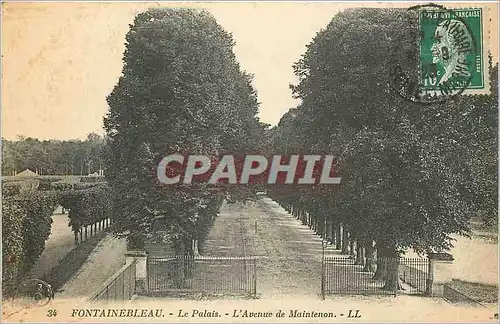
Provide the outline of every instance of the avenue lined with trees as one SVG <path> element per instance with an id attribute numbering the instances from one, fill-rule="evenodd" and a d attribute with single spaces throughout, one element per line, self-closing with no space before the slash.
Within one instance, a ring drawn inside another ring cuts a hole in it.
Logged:
<path id="1" fill-rule="evenodd" d="M 107 100 L 110 109 L 104 120 L 106 138 L 91 133 L 86 141 L 39 141 L 31 138 L 18 141 L 3 141 L 2 174 L 8 175 L 26 168 L 54 175 L 88 175 L 105 168 L 105 177 L 82 177 L 76 183 L 66 181 L 64 177 L 2 180 L 3 252 L 3 293 L 12 293 L 42 253 L 51 228 L 51 215 L 59 204 L 68 210 L 69 223 L 77 243 L 112 223 L 114 233 L 126 236 L 129 250 L 144 249 L 146 243 L 171 243 L 175 254 L 194 255 L 204 242 L 224 200 L 229 198 L 240 201 L 255 199 L 262 186 L 239 186 L 219 188 L 202 185 L 190 188 L 161 186 L 156 177 L 156 168 L 161 158 L 169 154 L 220 156 L 224 154 L 331 154 L 337 157 L 336 171 L 343 183 L 331 186 L 270 185 L 265 188 L 267 195 L 331 242 L 335 241 L 343 252 L 354 254 L 369 273 L 381 257 L 399 258 L 404 250 L 412 249 L 421 254 L 447 251 L 452 245 L 451 234 L 469 234 L 471 217 L 478 217 L 488 226 L 497 222 L 497 118 L 498 111 L 497 66 L 490 66 L 491 95 L 459 96 L 445 103 L 422 105 L 404 99 L 392 87 L 389 52 L 410 56 L 416 70 L 418 63 L 407 51 L 408 44 L 393 44 L 399 33 L 410 33 L 413 26 L 406 23 L 411 12 L 402 10 L 358 9 L 341 12 L 314 38 L 294 68 L 299 84 L 291 86 L 292 94 L 302 102 L 287 112 L 276 127 L 270 128 L 257 117 L 259 106 L 251 75 L 242 70 L 233 52 L 234 41 L 209 12 L 189 9 L 151 9 L 137 15 L 126 37 L 123 73 Z M 376 267 L 375 277 L 385 278 L 386 289 L 393 290 L 398 284 L 397 263 Z"/>

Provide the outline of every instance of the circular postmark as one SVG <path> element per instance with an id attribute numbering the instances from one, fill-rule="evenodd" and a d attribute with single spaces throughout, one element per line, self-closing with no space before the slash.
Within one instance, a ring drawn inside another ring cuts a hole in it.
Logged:
<path id="1" fill-rule="evenodd" d="M 2 312 L 4 319 L 6 319 L 17 314 L 26 314 L 26 311 L 36 307 L 42 307 L 48 305 L 54 297 L 54 291 L 51 285 L 42 280 L 36 279 L 28 279 L 19 283 L 12 295 L 5 300 L 4 308 Z"/>
<path id="2" fill-rule="evenodd" d="M 20 283 L 17 292 L 17 297 L 22 299 L 26 306 L 37 306 L 39 307 L 47 305 L 54 297 L 54 291 L 51 285 L 46 282 L 42 280 L 36 279 L 29 279 Z"/>
<path id="3" fill-rule="evenodd" d="M 476 66 L 477 48 L 474 35 L 463 16 L 462 11 L 452 10 L 447 9 L 439 5 L 430 4 L 410 7 L 405 18 L 405 25 L 399 33 L 390 60 L 390 73 L 392 85 L 398 94 L 405 99 L 414 102 L 424 104 L 442 103 L 464 92 L 470 86 Z"/>

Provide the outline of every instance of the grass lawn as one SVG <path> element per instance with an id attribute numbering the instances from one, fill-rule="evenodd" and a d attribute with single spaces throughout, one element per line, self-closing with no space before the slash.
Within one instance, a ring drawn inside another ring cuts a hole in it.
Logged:
<path id="1" fill-rule="evenodd" d="M 498 300 L 498 286 L 479 283 L 469 282 L 455 279 L 448 285 L 467 296 L 479 302 L 488 303 L 496 303 Z"/>
<path id="2" fill-rule="evenodd" d="M 71 277 L 77 273 L 77 272 L 85 262 L 91 253 L 101 240 L 109 231 L 105 230 L 88 239 L 69 252 L 64 258 L 43 277 L 43 280 L 52 285 L 53 289 L 57 292 Z"/>

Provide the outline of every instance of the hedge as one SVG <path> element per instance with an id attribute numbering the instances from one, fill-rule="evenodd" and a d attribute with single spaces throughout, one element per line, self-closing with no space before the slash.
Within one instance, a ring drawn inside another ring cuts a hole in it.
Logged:
<path id="1" fill-rule="evenodd" d="M 53 189 L 52 186 L 53 183 L 56 182 L 60 181 L 64 178 L 60 177 L 62 178 L 41 178 L 39 179 L 40 183 L 38 187 L 38 190 L 49 190 Z"/>
<path id="2" fill-rule="evenodd" d="M 36 192 L 27 192 L 3 199 L 2 203 L 3 215 L 2 223 L 3 245 L 3 265 L 4 269 L 3 274 L 4 293 L 7 294 L 11 293 L 21 279 L 28 274 L 42 253 L 45 248 L 45 242 L 51 233 L 52 217 L 53 212 L 58 204 L 58 199 L 59 193 L 54 191 L 38 191 Z"/>
<path id="3" fill-rule="evenodd" d="M 21 190 L 21 188 L 19 184 L 15 182 L 2 182 L 2 195 L 4 198 L 14 196 L 19 194 Z"/>
<path id="4" fill-rule="evenodd" d="M 13 198 L 20 207 L 24 209 L 27 214 L 23 227 L 25 238 L 25 272 L 29 272 L 45 248 L 45 242 L 48 238 L 51 232 L 52 219 L 52 215 L 59 202 L 59 193 L 54 191 L 44 191 L 32 193 L 21 194 Z"/>
<path id="5" fill-rule="evenodd" d="M 40 181 L 35 179 L 23 180 L 18 180 L 4 181 L 2 178 L 2 197 L 9 197 L 17 195 L 23 192 L 30 192 L 35 190 L 39 187 Z"/>
<path id="6" fill-rule="evenodd" d="M 53 190 L 64 191 L 76 190 L 85 189 L 105 184 L 105 182 L 82 183 L 77 182 L 55 182 L 51 184 Z"/>
<path id="7" fill-rule="evenodd" d="M 2 283 L 2 291 L 4 296 L 12 295 L 18 285 L 19 279 L 21 276 L 21 269 L 23 268 L 25 239 L 24 235 L 23 226 L 26 216 L 26 212 L 11 198 L 4 198 L 2 201 Z"/>
<path id="8" fill-rule="evenodd" d="M 7 186 L 10 194 L 15 194 L 8 197 L 4 194 L 2 202 L 3 268 L 2 272 L 3 280 L 3 292 L 5 296 L 12 295 L 19 283 L 30 271 L 44 250 L 46 241 L 51 233 L 52 217 L 53 212 L 59 204 L 69 210 L 69 224 L 76 234 L 83 227 L 111 217 L 112 209 L 112 199 L 111 190 L 106 183 L 71 183 L 55 182 L 51 184 L 60 190 L 34 191 L 16 191 L 21 185 Z M 61 188 L 70 188 L 68 191 Z"/>

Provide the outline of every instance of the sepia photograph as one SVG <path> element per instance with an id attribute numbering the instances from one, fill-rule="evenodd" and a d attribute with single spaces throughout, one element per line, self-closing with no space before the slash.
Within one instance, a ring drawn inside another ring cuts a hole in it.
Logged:
<path id="1" fill-rule="evenodd" d="M 300 1 L 66 1 L 7 1 L 1 3 L 1 142 L 2 318 L 3 322 L 313 323 L 390 322 L 498 322 L 498 136 L 498 2 Z"/>

